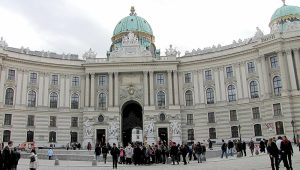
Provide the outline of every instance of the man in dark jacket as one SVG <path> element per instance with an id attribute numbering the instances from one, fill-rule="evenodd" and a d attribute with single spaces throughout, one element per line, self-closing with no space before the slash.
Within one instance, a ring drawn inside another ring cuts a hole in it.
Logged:
<path id="1" fill-rule="evenodd" d="M 291 157 L 293 154 L 293 149 L 291 143 L 287 138 L 286 136 L 283 136 L 283 139 L 281 143 L 281 150 L 282 160 L 287 170 L 293 170 L 292 166 L 292 162 Z"/>
<path id="2" fill-rule="evenodd" d="M 104 164 L 106 164 L 107 157 L 108 151 L 108 149 L 105 143 L 102 148 L 103 160 L 104 158 Z"/>
<path id="3" fill-rule="evenodd" d="M 200 143 L 201 142 L 198 142 L 195 148 L 195 152 L 197 157 L 198 163 L 202 163 L 202 156 L 203 150 L 201 149 L 203 149 Z"/>
<path id="4" fill-rule="evenodd" d="M 228 154 L 231 156 L 233 156 L 233 152 L 234 144 L 230 139 L 228 142 Z"/>
<path id="5" fill-rule="evenodd" d="M 8 146 L 6 146 L 3 150 L 2 156 L 3 158 L 3 169 L 6 170 L 11 170 L 14 161 L 13 160 L 13 143 L 14 142 L 10 141 L 8 142 Z"/>
<path id="6" fill-rule="evenodd" d="M 175 158 L 176 160 L 179 165 L 179 161 L 180 160 L 176 159 L 178 154 L 178 149 L 175 142 L 173 142 L 173 143 L 170 150 L 170 155 L 172 159 L 173 165 L 175 165 Z"/>
<path id="7" fill-rule="evenodd" d="M 222 142 L 221 150 L 222 150 L 221 158 L 223 158 L 224 153 L 227 159 L 228 158 L 227 153 L 227 145 L 223 139 Z"/>
<path id="8" fill-rule="evenodd" d="M 246 143 L 247 142 L 243 141 L 242 146 L 242 153 L 244 153 L 245 158 L 246 156 Z"/>
<path id="9" fill-rule="evenodd" d="M 113 169 L 116 168 L 117 170 L 118 155 L 119 157 L 120 152 L 121 151 L 117 148 L 115 143 L 113 143 L 113 147 L 112 147 L 110 152 L 111 152 L 113 163 Z"/>
<path id="10" fill-rule="evenodd" d="M 276 167 L 276 170 L 279 170 L 279 151 L 276 144 L 273 140 L 274 139 L 270 138 L 267 145 L 267 151 L 269 155 L 271 163 L 272 170 L 275 170 Z"/>
<path id="11" fill-rule="evenodd" d="M 12 155 L 12 162 L 13 160 L 12 165 L 12 170 L 17 170 L 17 168 L 18 162 L 21 156 L 19 152 L 18 153 L 16 146 L 13 150 Z"/>
<path id="12" fill-rule="evenodd" d="M 180 149 L 183 159 L 184 165 L 187 165 L 186 157 L 188 152 L 188 148 L 184 143 L 183 146 L 182 144 Z"/>
<path id="13" fill-rule="evenodd" d="M 101 152 L 101 148 L 99 144 L 97 143 L 95 147 L 95 156 L 97 161 L 101 160 L 100 159 Z"/>

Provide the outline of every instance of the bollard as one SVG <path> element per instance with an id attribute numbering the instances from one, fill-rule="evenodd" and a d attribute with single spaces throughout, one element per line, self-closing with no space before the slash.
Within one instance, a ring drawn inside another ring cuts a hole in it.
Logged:
<path id="1" fill-rule="evenodd" d="M 55 166 L 58 166 L 59 164 L 59 159 L 57 157 L 55 160 Z"/>
<path id="2" fill-rule="evenodd" d="M 92 166 L 97 166 L 97 160 L 94 158 L 92 161 Z"/>

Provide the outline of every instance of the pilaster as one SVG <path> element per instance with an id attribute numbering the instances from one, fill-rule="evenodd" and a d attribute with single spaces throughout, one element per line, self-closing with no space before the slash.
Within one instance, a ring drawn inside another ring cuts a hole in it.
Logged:
<path id="1" fill-rule="evenodd" d="M 225 91 L 226 93 L 225 87 L 224 72 L 224 68 L 223 67 L 219 69 L 220 73 L 219 72 L 220 76 L 220 82 L 221 96 L 221 101 L 226 101 L 226 96 Z"/>
<path id="2" fill-rule="evenodd" d="M 38 95 L 38 99 L 37 97 L 38 102 L 38 106 L 42 106 L 43 104 L 43 95 L 45 95 L 44 92 L 44 76 L 45 76 L 43 72 L 39 72 L 38 75 L 38 81 L 39 79 L 38 83 L 39 81 L 38 86 L 39 86 Z"/>
<path id="3" fill-rule="evenodd" d="M 70 75 L 66 75 L 65 86 L 65 106 L 66 108 L 70 108 L 70 101 L 71 103 L 70 96 Z"/>
<path id="4" fill-rule="evenodd" d="M 64 74 L 60 74 L 59 77 L 60 90 L 59 101 L 60 105 L 58 106 L 63 107 L 64 107 L 65 97 L 65 76 Z"/>
<path id="5" fill-rule="evenodd" d="M 260 94 L 259 92 L 260 97 L 264 96 L 265 92 L 265 87 L 264 83 L 267 83 L 264 81 L 266 81 L 263 76 L 262 60 L 264 60 L 264 56 L 263 56 L 259 58 L 256 63 L 257 63 L 257 70 L 259 77 L 259 88 Z"/>
<path id="6" fill-rule="evenodd" d="M 149 79 L 150 93 L 150 106 L 154 106 L 154 91 L 153 76 L 153 71 L 149 71 Z"/>
<path id="7" fill-rule="evenodd" d="M 144 71 L 143 74 L 143 79 L 144 83 L 143 81 L 144 87 L 144 106 L 149 106 L 149 100 L 148 102 L 149 97 L 148 90 L 148 71 Z"/>
<path id="8" fill-rule="evenodd" d="M 169 100 L 169 105 L 173 105 L 173 93 L 172 78 L 172 71 L 170 70 L 168 70 L 168 89 L 169 97 L 168 102 Z"/>
<path id="9" fill-rule="evenodd" d="M 108 106 L 111 107 L 113 107 L 113 73 L 111 72 L 108 73 L 109 77 L 109 85 L 108 83 L 109 87 L 109 102 Z"/>
<path id="10" fill-rule="evenodd" d="M 243 92 L 243 98 L 249 98 L 248 87 L 247 79 L 245 78 L 247 78 L 246 75 L 246 69 L 245 67 L 246 63 L 244 62 L 242 62 L 240 66 L 241 72 L 242 85 L 243 87 L 242 86 Z"/>
<path id="11" fill-rule="evenodd" d="M 43 99 L 44 104 L 43 104 L 46 108 L 48 106 L 49 96 L 49 82 L 50 74 L 49 73 L 45 73 L 44 84 L 44 96 L 43 94 L 44 98 L 44 101 Z"/>
<path id="12" fill-rule="evenodd" d="M 95 105 L 95 73 L 91 73 L 91 85 L 90 85 L 91 87 L 90 92 L 91 90 L 90 95 L 90 107 L 94 107 Z"/>
<path id="13" fill-rule="evenodd" d="M 199 89 L 200 103 L 205 103 L 204 96 L 205 96 L 204 87 L 204 81 L 203 74 L 203 70 L 199 70 L 198 72 L 199 80 L 198 78 L 199 82 Z"/>
<path id="14" fill-rule="evenodd" d="M 266 59 L 265 56 L 261 56 L 261 60 L 262 74 L 264 89 L 264 99 L 269 98 L 270 94 L 272 93 L 271 90 L 271 82 L 269 74 L 269 66 L 267 61 L 266 63 Z"/>
<path id="15" fill-rule="evenodd" d="M 16 96 L 16 105 L 20 105 L 21 103 L 21 96 L 22 82 L 23 74 L 21 69 L 18 69 L 17 72 L 17 81 L 16 85 L 17 83 Z"/>
<path id="16" fill-rule="evenodd" d="M 22 99 L 21 103 L 22 105 L 26 105 L 27 93 L 28 78 L 28 74 L 29 74 L 27 70 L 24 70 L 23 74 L 23 78 L 22 91 Z"/>
<path id="17" fill-rule="evenodd" d="M 0 81 L 1 79 L 0 84 L 0 103 L 4 103 L 4 99 L 3 101 L 5 95 L 4 92 L 5 89 L 4 88 L 5 76 L 6 78 L 5 74 L 6 76 L 6 71 L 5 67 L 1 66 L 1 76 Z"/>
<path id="18" fill-rule="evenodd" d="M 177 70 L 173 70 L 173 78 L 174 84 L 173 82 L 174 86 L 174 100 L 175 104 L 174 102 L 175 105 L 179 105 L 179 101 L 178 96 L 179 92 L 178 94 L 178 74 Z"/>
<path id="19" fill-rule="evenodd" d="M 117 107 L 119 106 L 119 79 L 118 74 L 119 74 L 118 72 L 114 72 L 114 106 Z"/>
<path id="20" fill-rule="evenodd" d="M 242 99 L 243 98 L 242 83 L 241 75 L 240 70 L 240 63 L 237 63 L 233 66 L 235 66 L 236 77 L 237 83 L 237 95 L 238 99 Z"/>
<path id="21" fill-rule="evenodd" d="M 192 79 L 194 86 L 194 95 L 195 103 L 193 104 L 197 105 L 195 104 L 199 104 L 199 95 L 200 97 L 199 92 L 199 86 L 198 81 L 199 83 L 198 78 L 198 72 L 196 69 L 193 73 L 193 79 Z"/>
<path id="22" fill-rule="evenodd" d="M 214 75 L 215 85 L 216 97 L 216 101 L 219 102 L 221 98 L 220 97 L 220 83 L 219 72 L 219 68 L 215 68 L 213 69 Z"/>
<path id="23" fill-rule="evenodd" d="M 288 91 L 288 75 L 286 65 L 286 61 L 284 56 L 282 52 L 278 52 L 280 67 L 281 80 L 282 84 L 282 96 L 283 96 L 287 95 Z"/>
<path id="24" fill-rule="evenodd" d="M 296 73 L 298 82 L 297 81 L 299 91 L 300 89 L 300 60 L 299 49 L 297 48 L 295 49 L 293 49 L 295 62 L 296 69 Z"/>
<path id="25" fill-rule="evenodd" d="M 292 92 L 295 91 L 297 91 L 297 87 L 296 76 L 294 66 L 292 55 L 291 49 L 289 49 L 285 51 L 287 59 L 288 68 L 290 80 L 289 82 L 290 82 Z"/>
<path id="26" fill-rule="evenodd" d="M 89 107 L 89 97 L 90 99 L 89 95 L 90 96 L 89 92 L 90 88 L 89 80 L 90 82 L 89 78 L 89 74 L 87 74 L 89 73 L 85 74 L 85 107 Z"/>

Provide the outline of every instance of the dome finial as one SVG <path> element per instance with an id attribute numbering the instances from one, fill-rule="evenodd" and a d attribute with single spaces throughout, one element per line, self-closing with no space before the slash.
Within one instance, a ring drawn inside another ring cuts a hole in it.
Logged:
<path id="1" fill-rule="evenodd" d="M 131 11 L 130 16 L 136 16 L 138 14 L 136 14 L 134 6 L 131 6 L 131 10 L 129 11 Z"/>
<path id="2" fill-rule="evenodd" d="M 285 1 L 286 0 L 282 0 L 284 6 L 285 4 L 286 6 Z"/>

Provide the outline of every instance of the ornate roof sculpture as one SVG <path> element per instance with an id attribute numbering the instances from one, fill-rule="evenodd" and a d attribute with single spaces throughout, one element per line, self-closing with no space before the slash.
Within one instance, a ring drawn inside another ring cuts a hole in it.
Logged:
<path id="1" fill-rule="evenodd" d="M 85 59 L 96 58 L 97 54 L 98 53 L 96 53 L 90 48 L 88 51 L 83 54 L 82 58 Z"/>
<path id="2" fill-rule="evenodd" d="M 4 39 L 2 38 L 4 37 L 1 37 L 0 42 L 0 48 L 5 49 L 8 45 Z"/>

